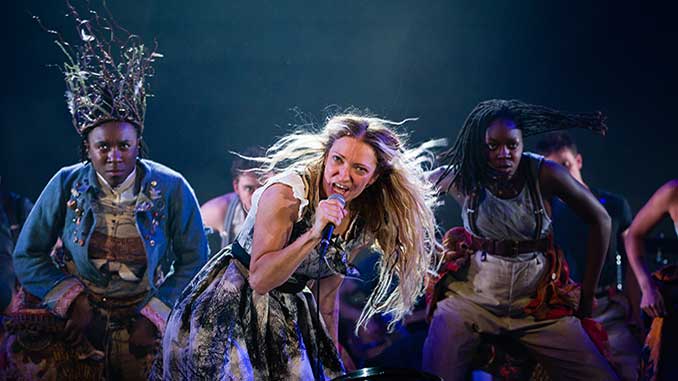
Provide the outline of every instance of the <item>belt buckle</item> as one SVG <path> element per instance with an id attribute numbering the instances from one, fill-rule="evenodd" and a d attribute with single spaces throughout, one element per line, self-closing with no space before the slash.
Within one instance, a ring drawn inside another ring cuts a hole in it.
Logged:
<path id="1" fill-rule="evenodd" d="M 519 241 L 515 240 L 511 240 L 513 241 L 510 241 L 512 246 L 511 248 L 512 256 L 516 257 L 519 253 Z"/>

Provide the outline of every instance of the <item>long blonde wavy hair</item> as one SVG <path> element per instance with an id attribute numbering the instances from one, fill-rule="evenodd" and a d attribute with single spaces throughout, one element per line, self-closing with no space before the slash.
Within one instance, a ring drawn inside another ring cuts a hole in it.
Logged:
<path id="1" fill-rule="evenodd" d="M 322 130 L 316 133 L 309 131 L 299 131 L 283 137 L 268 149 L 264 158 L 250 158 L 262 163 L 257 172 L 268 173 L 292 170 L 305 174 L 310 185 L 307 194 L 311 207 L 319 204 L 321 184 L 326 156 L 335 141 L 344 137 L 353 137 L 370 145 L 377 156 L 376 181 L 351 202 L 350 208 L 364 223 L 363 227 L 382 254 L 379 263 L 379 280 L 376 287 L 370 295 L 355 328 L 363 326 L 372 316 L 379 313 L 393 315 L 392 324 L 402 319 L 426 289 L 427 271 L 438 267 L 439 263 L 437 252 L 436 231 L 437 227 L 433 211 L 436 195 L 433 185 L 425 176 L 425 170 L 431 168 L 434 157 L 429 150 L 437 145 L 442 145 L 441 141 L 429 141 L 414 149 L 407 149 L 404 144 L 406 138 L 388 127 L 399 126 L 408 120 L 399 123 L 372 117 L 365 117 L 352 114 L 343 114 L 330 118 Z M 394 290 L 392 285 L 397 282 Z"/>

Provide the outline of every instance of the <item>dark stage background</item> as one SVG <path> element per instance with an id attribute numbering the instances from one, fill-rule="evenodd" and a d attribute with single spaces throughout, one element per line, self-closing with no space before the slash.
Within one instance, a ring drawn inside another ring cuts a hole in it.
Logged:
<path id="1" fill-rule="evenodd" d="M 667 6 L 614 2 L 410 1 L 225 1 L 128 0 L 108 2 L 118 22 L 151 43 L 155 36 L 165 57 L 157 62 L 157 76 L 150 81 L 155 98 L 149 99 L 145 138 L 151 148 L 151 158 L 182 172 L 194 188 L 201 203 L 230 189 L 228 150 L 241 150 L 250 145 L 266 145 L 298 123 L 294 109 L 310 114 L 321 122 L 326 106 L 369 108 L 374 113 L 395 120 L 419 116 L 419 121 L 408 124 L 414 142 L 436 137 L 454 138 L 469 111 L 480 100 L 497 97 L 514 98 L 573 111 L 601 110 L 609 116 L 609 136 L 602 138 L 583 131 L 573 132 L 585 157 L 583 176 L 589 184 L 627 195 L 635 212 L 659 185 L 677 175 L 675 168 L 677 79 L 675 15 Z M 39 15 L 47 26 L 64 32 L 71 41 L 75 37 L 72 21 L 64 17 L 66 7 L 62 1 L 10 1 L 3 11 L 3 35 L 0 173 L 4 187 L 35 198 L 58 168 L 78 161 L 78 140 L 64 102 L 65 85 L 57 69 L 46 65 L 63 63 L 63 57 L 50 36 L 31 20 L 30 14 Z M 458 220 L 454 208 L 443 213 L 445 226 Z M 658 231 L 673 234 L 667 222 Z"/>

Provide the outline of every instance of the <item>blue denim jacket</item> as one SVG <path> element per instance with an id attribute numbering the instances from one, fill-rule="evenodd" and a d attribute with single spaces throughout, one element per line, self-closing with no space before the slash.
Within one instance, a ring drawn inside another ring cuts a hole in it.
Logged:
<path id="1" fill-rule="evenodd" d="M 136 204 L 136 225 L 143 241 L 148 263 L 147 278 L 150 283 L 150 292 L 140 308 L 154 297 L 171 307 L 181 291 L 207 260 L 208 251 L 198 204 L 192 189 L 181 175 L 167 167 L 149 160 L 141 159 L 137 161 L 137 182 L 138 198 Z M 95 171 L 90 162 L 64 167 L 52 178 L 39 197 L 20 234 L 13 257 L 16 274 L 22 285 L 32 294 L 42 299 L 54 288 L 74 278 L 56 267 L 50 257 L 50 252 L 58 237 L 63 241 L 64 248 L 72 257 L 80 276 L 103 287 L 107 286 L 105 278 L 90 262 L 88 254 L 89 239 L 94 230 L 95 218 L 92 208 L 92 202 L 100 190 Z"/>

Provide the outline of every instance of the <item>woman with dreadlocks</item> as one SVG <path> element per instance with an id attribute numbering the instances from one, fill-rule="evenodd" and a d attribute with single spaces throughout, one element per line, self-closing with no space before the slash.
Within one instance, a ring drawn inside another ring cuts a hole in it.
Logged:
<path id="1" fill-rule="evenodd" d="M 344 276 L 353 273 L 348 256 L 366 245 L 374 244 L 381 250 L 378 285 L 370 297 L 358 323 L 363 324 L 376 313 L 391 313 L 398 322 L 423 292 L 425 275 L 432 266 L 435 247 L 435 221 L 431 206 L 435 196 L 433 185 L 425 179 L 422 165 L 427 161 L 426 146 L 411 150 L 406 149 L 400 137 L 389 127 L 394 122 L 348 114 L 332 117 L 320 133 L 302 132 L 285 136 L 269 149 L 266 157 L 258 158 L 262 172 L 277 173 L 254 193 L 251 207 L 236 241 L 212 258 L 187 287 L 172 311 L 164 339 L 162 357 L 154 368 L 155 378 L 183 380 L 204 379 L 237 380 L 327 380 L 342 374 L 344 369 L 337 353 L 338 289 Z M 334 224 L 335 238 L 323 258 L 318 251 L 327 224 Z M 306 284 L 312 278 L 319 278 L 318 307 Z M 323 320 L 315 320 L 318 308 Z M 390 287 L 397 278 L 397 287 Z"/>
<path id="2" fill-rule="evenodd" d="M 70 8 L 83 44 L 73 49 L 57 34 L 57 43 L 68 56 L 63 68 L 67 86 L 68 106 L 81 142 L 82 162 L 59 170 L 40 195 L 19 236 L 13 258 L 17 276 L 26 293 L 25 308 L 10 316 L 11 336 L 3 351 L 3 374 L 8 379 L 74 379 L 143 380 L 147 378 L 170 309 L 178 294 L 207 259 L 207 245 L 197 201 L 191 188 L 180 174 L 160 164 L 143 158 L 143 134 L 146 103 L 146 77 L 151 74 L 151 64 L 158 55 L 148 51 L 135 35 L 122 42 L 112 36 L 124 32 L 109 20 L 97 16 L 91 21 L 81 19 L 75 9 Z M 64 243 L 60 255 L 50 255 L 57 239 Z M 36 299 L 36 309 L 27 308 L 28 293 Z M 119 47 L 121 56 L 112 54 Z"/>
<path id="3" fill-rule="evenodd" d="M 490 100 L 479 103 L 467 118 L 454 146 L 443 155 L 446 165 L 437 171 L 438 185 L 461 204 L 464 229 L 456 228 L 446 234 L 444 243 L 449 261 L 443 268 L 451 271 L 436 283 L 431 310 L 432 320 L 424 348 L 423 363 L 425 370 L 443 376 L 446 381 L 466 379 L 471 360 L 483 337 L 490 335 L 502 335 L 518 341 L 543 364 L 552 378 L 558 380 L 615 380 L 615 374 L 582 327 L 580 318 L 590 317 L 594 293 L 610 232 L 610 221 L 604 209 L 589 192 L 574 180 L 563 167 L 542 157 L 523 151 L 523 138 L 546 131 L 578 127 L 604 133 L 606 128 L 601 114 L 570 114 L 513 100 Z M 589 224 L 587 267 L 580 298 L 577 302 L 576 286 L 568 278 L 566 266 L 552 246 L 548 200 L 553 196 L 561 198 Z"/>

